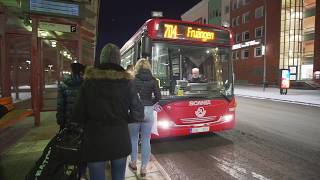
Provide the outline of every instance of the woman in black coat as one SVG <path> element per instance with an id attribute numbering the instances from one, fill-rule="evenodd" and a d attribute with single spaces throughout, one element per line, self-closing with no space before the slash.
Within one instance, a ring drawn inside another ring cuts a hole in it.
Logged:
<path id="1" fill-rule="evenodd" d="M 144 118 L 143 107 L 139 99 L 131 80 L 132 76 L 123 69 L 120 65 L 120 52 L 118 47 L 112 44 L 107 44 L 103 49 L 100 56 L 100 66 L 86 68 L 85 79 L 82 86 L 77 103 L 75 107 L 73 119 L 83 125 L 84 129 L 84 140 L 83 145 L 84 149 L 83 160 L 88 162 L 89 171 L 91 180 L 105 180 L 105 161 L 111 160 L 112 180 L 123 180 L 125 175 L 126 159 L 131 152 L 131 145 L 128 127 L 128 123 L 135 122 Z"/>
<path id="2" fill-rule="evenodd" d="M 71 122 L 73 108 L 79 92 L 81 85 L 83 81 L 83 75 L 85 70 L 85 66 L 79 63 L 72 63 L 70 67 L 71 67 L 72 74 L 70 76 L 66 76 L 61 83 L 58 88 L 57 107 L 57 115 L 56 113 L 57 122 L 60 126 L 60 130 L 61 129 L 65 128 L 67 124 Z"/>
<path id="3" fill-rule="evenodd" d="M 134 80 L 137 91 L 141 101 L 144 106 L 144 112 L 145 116 L 143 120 L 139 122 L 129 124 L 130 133 L 132 146 L 131 161 L 129 164 L 129 169 L 136 171 L 137 169 L 137 163 L 138 145 L 139 133 L 142 139 L 141 152 L 142 162 L 140 176 L 146 176 L 147 171 L 147 167 L 150 157 L 151 148 L 150 144 L 151 130 L 153 125 L 156 120 L 154 116 L 154 111 L 153 105 L 158 102 L 161 98 L 160 87 L 159 89 L 158 81 L 152 76 L 151 71 L 151 66 L 148 60 L 144 59 L 140 59 L 136 64 L 135 68 L 137 73 Z"/>

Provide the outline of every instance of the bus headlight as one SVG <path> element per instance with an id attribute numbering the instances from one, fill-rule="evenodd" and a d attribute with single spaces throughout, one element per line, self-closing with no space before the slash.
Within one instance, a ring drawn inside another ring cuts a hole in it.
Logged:
<path id="1" fill-rule="evenodd" d="M 222 116 L 222 120 L 225 122 L 228 122 L 233 120 L 234 116 L 233 114 L 226 114 Z"/>
<path id="2" fill-rule="evenodd" d="M 162 119 L 157 122 L 157 126 L 161 128 L 166 129 L 171 127 L 174 126 L 174 123 L 171 121 L 167 119 Z"/>

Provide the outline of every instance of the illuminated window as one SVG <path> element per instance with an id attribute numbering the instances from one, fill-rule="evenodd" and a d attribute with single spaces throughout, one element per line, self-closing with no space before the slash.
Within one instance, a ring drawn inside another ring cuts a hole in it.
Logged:
<path id="1" fill-rule="evenodd" d="M 250 12 L 247 12 L 243 14 L 242 17 L 242 23 L 245 24 L 243 23 L 248 23 L 250 19 Z"/>
<path id="2" fill-rule="evenodd" d="M 121 66 L 124 68 L 126 68 L 128 65 L 133 64 L 133 58 L 134 60 L 133 52 L 134 54 L 133 49 L 134 48 L 130 48 L 129 50 L 124 53 L 121 57 Z"/>
<path id="3" fill-rule="evenodd" d="M 233 0 L 232 9 L 233 10 L 235 10 L 237 7 L 237 1 L 235 0 Z"/>
<path id="4" fill-rule="evenodd" d="M 240 25 L 240 16 L 238 16 L 232 19 L 232 27 L 235 27 Z"/>
<path id="5" fill-rule="evenodd" d="M 294 78 L 296 80 L 301 80 L 301 68 L 302 64 L 306 64 L 308 62 L 302 62 L 305 60 L 303 56 L 304 56 L 305 45 L 303 48 L 303 36 L 306 31 L 301 28 L 305 28 L 304 19 L 305 21 L 304 14 L 304 8 L 308 5 L 302 0 L 282 0 L 281 15 L 281 24 L 280 47 L 280 52 L 279 69 L 286 69 L 290 66 L 294 66 L 297 67 L 297 73 Z"/>
<path id="6" fill-rule="evenodd" d="M 248 59 L 249 55 L 249 50 L 248 49 L 244 49 L 243 51 L 242 49 L 242 56 L 241 54 L 242 58 L 243 59 Z"/>
<path id="7" fill-rule="evenodd" d="M 249 35 L 249 31 L 246 31 L 242 33 L 242 37 L 243 41 L 246 41 L 250 39 Z"/>
<path id="8" fill-rule="evenodd" d="M 234 60 L 238 60 L 239 58 L 239 51 L 233 51 L 232 53 L 232 57 Z"/>
<path id="9" fill-rule="evenodd" d="M 236 8 L 240 8 L 241 2 L 243 0 L 237 0 L 236 6 L 238 7 Z"/>
<path id="10" fill-rule="evenodd" d="M 256 19 L 260 18 L 264 16 L 264 6 L 261 6 L 255 9 L 255 17 Z"/>
<path id="11" fill-rule="evenodd" d="M 236 21 L 236 25 L 239 26 L 240 24 L 240 16 L 237 16 Z"/>
<path id="12" fill-rule="evenodd" d="M 261 57 L 262 55 L 262 48 L 260 47 L 256 47 L 254 50 L 254 56 L 257 57 Z"/>
<path id="13" fill-rule="evenodd" d="M 236 41 L 237 43 L 241 41 L 241 33 L 237 33 L 236 36 Z"/>
<path id="14" fill-rule="evenodd" d="M 236 25 L 236 18 L 233 18 L 232 21 L 232 27 L 235 27 Z"/>
<path id="15" fill-rule="evenodd" d="M 258 38 L 263 37 L 264 29 L 263 25 L 262 27 L 255 28 L 255 38 Z"/>

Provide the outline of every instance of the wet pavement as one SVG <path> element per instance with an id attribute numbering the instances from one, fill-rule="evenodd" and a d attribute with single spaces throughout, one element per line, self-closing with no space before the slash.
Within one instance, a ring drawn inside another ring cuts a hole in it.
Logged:
<path id="1" fill-rule="evenodd" d="M 265 100 L 259 100 L 243 98 L 238 98 L 237 121 L 237 127 L 233 130 L 216 134 L 198 135 L 189 137 L 175 138 L 152 142 L 152 152 L 173 180 L 191 180 L 195 179 L 199 180 L 216 179 L 251 179 L 255 180 L 280 179 L 320 179 L 320 173 L 319 169 L 320 165 L 320 108 Z"/>
<path id="2" fill-rule="evenodd" d="M 58 132 L 58 128 L 55 117 L 56 111 L 49 112 L 45 112 L 41 113 L 41 127 L 34 127 L 33 117 L 27 117 L 22 121 L 4 131 L 0 132 L 0 180 L 23 180 L 25 176 L 34 165 L 35 163 L 41 155 L 43 150 L 52 137 Z M 156 158 L 153 155 L 147 169 L 147 176 L 143 178 L 143 179 L 148 180 L 169 180 L 170 178 L 162 166 L 158 163 Z M 136 174 L 132 172 L 127 168 L 125 179 L 128 180 L 133 180 L 142 179 L 138 170 Z M 106 166 L 107 179 L 111 179 L 110 168 L 109 166 Z M 138 161 L 138 168 L 140 167 L 140 161 Z M 60 178 L 57 176 L 57 180 Z"/>

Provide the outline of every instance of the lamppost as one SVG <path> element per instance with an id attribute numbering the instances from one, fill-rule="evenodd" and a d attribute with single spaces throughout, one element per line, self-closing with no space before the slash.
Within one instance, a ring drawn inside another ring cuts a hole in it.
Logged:
<path id="1" fill-rule="evenodd" d="M 267 30 L 267 0 L 264 0 L 264 19 L 265 23 L 264 28 L 264 43 L 263 50 L 264 54 L 263 69 L 263 91 L 265 91 L 266 85 L 266 56 L 267 40 L 267 32 L 266 34 Z"/>

